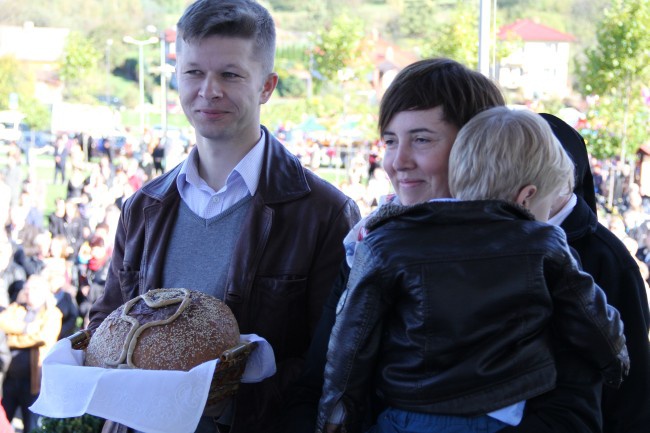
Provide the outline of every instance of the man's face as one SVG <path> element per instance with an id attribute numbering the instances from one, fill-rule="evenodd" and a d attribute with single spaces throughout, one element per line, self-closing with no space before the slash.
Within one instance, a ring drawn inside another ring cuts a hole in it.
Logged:
<path id="1" fill-rule="evenodd" d="M 229 144 L 234 142 L 255 143 L 260 137 L 260 105 L 267 102 L 277 83 L 277 75 L 263 72 L 261 62 L 257 60 L 253 52 L 253 40 L 220 36 L 216 35 L 188 44 L 179 39 L 180 48 L 177 60 L 177 71 L 180 101 L 184 111 L 190 122 L 194 127 L 198 136 L 203 137 L 209 142 Z"/>
<path id="2" fill-rule="evenodd" d="M 384 158 L 384 169 L 390 179 L 396 194 L 403 205 L 410 205 L 428 201 L 428 199 L 450 197 L 448 182 L 448 162 L 451 149 L 459 129 L 443 119 L 443 112 L 441 107 L 436 107 L 428 110 L 410 111 L 403 111 L 398 113 L 392 118 L 382 136 L 382 140 L 386 147 Z"/>

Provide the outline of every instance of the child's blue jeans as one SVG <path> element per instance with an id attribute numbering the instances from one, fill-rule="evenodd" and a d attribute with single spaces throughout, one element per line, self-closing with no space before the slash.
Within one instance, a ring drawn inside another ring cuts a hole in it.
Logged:
<path id="1" fill-rule="evenodd" d="M 411 412 L 393 408 L 388 408 L 380 414 L 377 420 L 377 424 L 366 433 L 495 433 L 508 425 L 487 415 L 475 417 L 465 417 Z"/>

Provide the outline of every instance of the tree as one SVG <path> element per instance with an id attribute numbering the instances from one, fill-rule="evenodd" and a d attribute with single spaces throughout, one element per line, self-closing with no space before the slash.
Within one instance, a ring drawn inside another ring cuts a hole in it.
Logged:
<path id="1" fill-rule="evenodd" d="M 68 36 L 64 50 L 64 57 L 60 69 L 60 75 L 66 86 L 66 91 L 69 96 L 75 98 L 87 93 L 83 86 L 85 79 L 95 72 L 103 57 L 103 53 L 94 48 L 93 43 L 78 32 L 71 32 Z"/>
<path id="2" fill-rule="evenodd" d="M 407 37 L 426 37 L 430 35 L 432 17 L 436 16 L 436 0 L 403 0 L 403 8 L 399 20 L 399 26 L 401 34 Z"/>
<path id="3" fill-rule="evenodd" d="M 338 77 L 342 70 L 352 63 L 357 61 L 362 54 L 360 49 L 362 40 L 365 34 L 364 23 L 362 19 L 343 14 L 338 16 L 332 21 L 331 25 L 327 26 L 316 34 L 313 56 L 316 68 L 321 75 L 327 79 L 333 79 Z"/>
<path id="4" fill-rule="evenodd" d="M 35 80 L 34 75 L 27 66 L 11 56 L 0 57 L 0 110 L 4 110 L 10 108 L 9 104 L 10 94 L 14 94 L 18 95 L 18 105 L 17 109 L 25 115 L 24 122 L 30 127 L 36 129 L 47 129 L 50 122 L 49 109 L 34 96 Z"/>
<path id="5" fill-rule="evenodd" d="M 478 10 L 475 5 L 463 1 L 459 1 L 448 19 L 438 27 L 434 34 L 425 41 L 421 47 L 421 52 L 424 57 L 442 56 L 453 59 L 471 68 L 476 68 L 478 63 Z"/>
<path id="6" fill-rule="evenodd" d="M 15 93 L 20 97 L 19 101 L 25 96 L 33 94 L 34 88 L 34 80 L 32 76 L 16 58 L 11 56 L 0 57 L 0 111 L 9 108 L 9 104 L 10 94 Z"/>
<path id="7" fill-rule="evenodd" d="M 647 59 L 650 54 L 650 32 L 648 28 L 650 21 L 650 0 L 613 0 L 611 9 L 606 10 L 597 30 L 597 45 L 585 51 L 585 62 L 580 65 L 578 73 L 580 87 L 583 94 L 592 96 L 589 100 L 598 101 L 591 106 L 588 116 L 594 120 L 591 143 L 609 141 L 613 143 L 619 142 L 618 152 L 623 160 L 647 140 L 649 112 L 648 107 L 644 102 L 641 94 L 643 86 L 650 82 L 650 64 Z M 596 149 L 591 149 L 596 153 L 603 153 Z"/>

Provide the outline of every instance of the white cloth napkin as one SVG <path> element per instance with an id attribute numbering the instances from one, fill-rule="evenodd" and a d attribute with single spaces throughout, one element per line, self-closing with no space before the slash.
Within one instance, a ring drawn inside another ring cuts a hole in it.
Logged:
<path id="1" fill-rule="evenodd" d="M 217 360 L 206 362 L 187 372 L 154 370 L 112 369 L 83 366 L 85 351 L 72 349 L 69 339 L 62 339 L 53 347 L 44 360 L 42 374 L 41 391 L 37 400 L 30 408 L 34 413 L 53 418 L 77 417 L 85 413 L 118 422 L 145 433 L 189 433 L 195 431 L 204 408 Z M 251 353 L 241 382 L 250 383 L 259 382 L 276 373 L 273 349 L 265 339 L 254 334 L 241 335 L 240 341 L 257 341 L 259 346 Z"/>

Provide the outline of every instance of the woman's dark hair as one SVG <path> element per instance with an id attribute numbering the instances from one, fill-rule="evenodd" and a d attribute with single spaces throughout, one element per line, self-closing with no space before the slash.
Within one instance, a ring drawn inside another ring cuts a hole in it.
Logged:
<path id="1" fill-rule="evenodd" d="M 394 116 L 399 112 L 406 111 L 428 110 L 439 106 L 443 108 L 444 120 L 460 129 L 466 123 L 476 114 L 488 108 L 505 105 L 504 97 L 495 83 L 477 71 L 472 70 L 453 60 L 445 58 L 432 58 L 416 62 L 406 67 L 399 72 L 388 88 L 381 100 L 379 117 L 379 129 L 382 134 Z"/>

